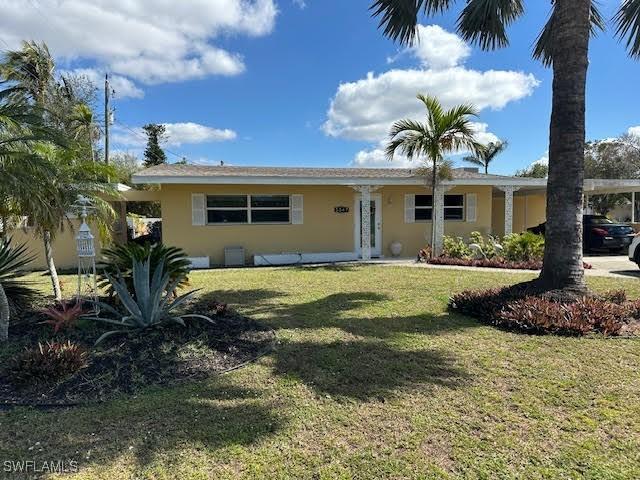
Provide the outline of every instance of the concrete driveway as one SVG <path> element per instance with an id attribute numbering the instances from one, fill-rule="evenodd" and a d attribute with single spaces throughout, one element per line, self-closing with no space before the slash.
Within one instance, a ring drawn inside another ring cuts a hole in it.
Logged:
<path id="1" fill-rule="evenodd" d="M 640 278 L 640 269 L 635 263 L 630 261 L 626 255 L 592 255 L 588 256 L 585 256 L 584 261 L 592 265 L 592 270 L 586 270 L 588 275 L 620 277 L 633 277 Z"/>

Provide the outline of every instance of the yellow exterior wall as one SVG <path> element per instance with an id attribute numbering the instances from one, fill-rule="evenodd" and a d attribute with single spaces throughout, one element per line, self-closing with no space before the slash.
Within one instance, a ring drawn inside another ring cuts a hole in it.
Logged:
<path id="1" fill-rule="evenodd" d="M 395 240 L 403 244 L 403 250 L 401 256 L 408 257 L 417 256 L 418 251 L 426 245 L 431 243 L 431 221 L 410 224 L 404 223 L 404 194 L 430 194 L 430 189 L 418 186 L 390 186 L 381 188 L 383 210 L 382 221 L 382 238 L 383 256 L 391 257 L 390 246 Z M 445 221 L 444 230 L 445 235 L 468 237 L 471 232 L 479 231 L 486 235 L 491 229 L 491 187 L 477 186 L 469 186 L 467 187 L 456 187 L 447 192 L 447 194 L 460 194 L 475 193 L 477 197 L 477 221 L 472 223 L 464 221 Z"/>
<path id="2" fill-rule="evenodd" d="M 532 194 L 530 195 L 514 195 L 513 208 L 513 232 L 518 233 L 538 225 L 546 220 L 546 195 L 542 194 Z M 501 193 L 493 197 L 492 205 L 492 218 L 493 234 L 499 236 L 504 236 L 504 197 Z"/>
<path id="3" fill-rule="evenodd" d="M 314 253 L 352 252 L 354 248 L 353 208 L 355 191 L 351 187 L 339 186 L 322 186 L 224 185 L 162 185 L 161 200 L 163 227 L 163 243 L 183 248 L 191 256 L 209 256 L 213 266 L 224 263 L 224 246 L 244 246 L 247 264 L 251 262 L 254 254 L 270 254 L 291 252 Z M 301 225 L 282 224 L 218 225 L 192 226 L 191 193 L 218 194 L 302 194 L 304 198 L 304 219 Z M 334 213 L 335 206 L 345 206 L 350 208 L 349 213 Z"/>
<path id="4" fill-rule="evenodd" d="M 77 269 L 77 261 L 76 242 L 75 237 L 77 233 L 77 229 L 80 223 L 78 220 L 72 220 L 72 227 L 66 226 L 64 230 L 58 232 L 53 243 L 53 256 L 57 269 L 63 270 L 72 269 Z M 12 239 L 12 244 L 16 244 L 26 242 L 29 252 L 37 258 L 26 268 L 32 270 L 46 270 L 47 268 L 44 252 L 44 247 L 43 240 L 35 235 L 33 228 L 18 228 L 11 231 L 9 234 Z M 99 239 L 95 238 L 96 260 L 100 258 L 101 245 Z M 92 231 L 96 234 L 96 229 L 92 227 Z"/>
<path id="5" fill-rule="evenodd" d="M 223 264 L 224 246 L 244 246 L 246 255 L 246 262 L 251 264 L 253 254 L 353 252 L 355 248 L 354 231 L 354 207 L 357 193 L 348 186 L 284 186 L 234 185 L 162 185 L 161 202 L 163 225 L 163 243 L 183 248 L 191 256 L 209 256 L 213 266 Z M 273 225 L 265 224 L 192 226 L 191 211 L 191 193 L 218 194 L 302 194 L 304 198 L 304 223 L 300 225 Z M 402 256 L 413 257 L 429 241 L 431 222 L 404 224 L 404 195 L 410 193 L 423 194 L 429 191 L 423 186 L 386 186 L 376 191 L 382 195 L 382 256 L 391 256 L 390 245 L 393 241 L 400 241 L 403 245 Z M 454 194 L 477 193 L 477 222 L 445 221 L 445 234 L 467 236 L 475 229 L 487 234 L 491 228 L 491 187 L 457 187 L 447 193 Z M 336 206 L 349 206 L 349 212 L 340 214 L 333 212 Z"/>

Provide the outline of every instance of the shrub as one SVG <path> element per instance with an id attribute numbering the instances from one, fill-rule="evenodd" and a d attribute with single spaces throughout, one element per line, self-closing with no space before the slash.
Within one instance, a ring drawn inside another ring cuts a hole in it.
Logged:
<path id="1" fill-rule="evenodd" d="M 37 348 L 27 349 L 16 357 L 9 367 L 10 378 L 17 384 L 21 384 L 59 381 L 68 377 L 86 367 L 88 363 L 88 355 L 86 350 L 76 344 L 68 342 L 55 342 L 39 343 Z"/>
<path id="2" fill-rule="evenodd" d="M 502 246 L 504 250 L 504 255 L 508 260 L 519 261 L 539 260 L 543 258 L 544 254 L 544 237 L 530 232 L 522 232 L 524 233 L 507 235 L 502 242 Z"/>
<path id="3" fill-rule="evenodd" d="M 427 260 L 429 264 L 441 265 L 464 266 L 493 268 L 512 269 L 521 269 L 538 270 L 542 268 L 542 260 L 516 261 L 509 261 L 499 257 L 474 259 L 468 258 L 435 257 L 435 258 Z"/>
<path id="4" fill-rule="evenodd" d="M 109 296 L 114 294 L 109 277 L 117 276 L 124 281 L 129 291 L 133 292 L 133 266 L 136 261 L 141 262 L 149 259 L 150 267 L 150 273 L 152 276 L 161 263 L 165 272 L 169 274 L 169 282 L 167 286 L 175 289 L 187 285 L 191 265 L 184 250 L 176 247 L 168 247 L 162 244 L 148 244 L 140 245 L 133 243 L 128 243 L 103 250 L 104 266 L 100 276 L 99 288 L 105 288 Z"/>
<path id="5" fill-rule="evenodd" d="M 561 301 L 543 296 L 525 288 L 507 287 L 487 290 L 464 291 L 451 297 L 449 307 L 462 313 L 499 326 L 531 333 L 549 333 L 567 335 L 583 335 L 589 333 L 600 333 L 606 335 L 617 335 L 632 319 L 640 316 L 640 302 L 627 302 L 618 304 L 602 298 L 585 297 L 572 301 Z"/>
<path id="6" fill-rule="evenodd" d="M 461 237 L 444 236 L 443 241 L 443 256 L 451 258 L 467 258 L 471 256 L 471 250 Z"/>
<path id="7" fill-rule="evenodd" d="M 496 244 L 499 243 L 493 236 L 489 236 L 485 239 L 481 233 L 477 231 L 473 231 L 475 232 L 471 232 L 469 239 L 469 245 L 474 244 L 479 246 L 481 250 L 484 257 L 490 259 L 496 257 L 498 254 L 496 247 Z"/>
<path id="8" fill-rule="evenodd" d="M 56 333 L 61 329 L 72 327 L 83 314 L 88 313 L 81 302 L 70 302 L 62 300 L 58 305 L 43 310 L 42 313 L 48 317 L 48 319 L 40 323 L 52 325 L 54 333 Z"/>
<path id="9" fill-rule="evenodd" d="M 506 327 L 539 332 L 569 335 L 582 335 L 595 332 L 607 335 L 616 335 L 627 322 L 628 312 L 625 306 L 594 298 L 586 297 L 571 303 L 562 303 L 539 297 L 531 296 L 518 300 L 508 303 L 498 314 L 497 321 Z"/>
<path id="10" fill-rule="evenodd" d="M 211 318 L 197 314 L 178 314 L 174 311 L 191 298 L 197 291 L 191 291 L 172 300 L 172 294 L 178 283 L 182 281 L 182 276 L 171 281 L 171 273 L 166 271 L 162 261 L 155 266 L 155 270 L 151 274 L 151 257 L 141 262 L 136 260 L 133 264 L 131 279 L 133 286 L 130 291 L 127 282 L 127 277 L 120 275 L 114 277 L 107 273 L 107 277 L 113 290 L 126 310 L 124 315 L 106 302 L 96 302 L 102 311 L 110 312 L 116 318 L 92 317 L 86 317 L 120 327 L 119 329 L 107 332 L 96 341 L 96 345 L 111 335 L 134 330 L 143 330 L 173 323 L 177 323 L 184 326 L 184 318 L 199 318 L 212 322 Z"/>

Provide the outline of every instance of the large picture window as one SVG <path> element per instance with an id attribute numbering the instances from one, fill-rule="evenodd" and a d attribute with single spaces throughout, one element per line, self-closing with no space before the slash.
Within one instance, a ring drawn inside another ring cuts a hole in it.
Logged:
<path id="1" fill-rule="evenodd" d="M 241 224 L 280 223 L 290 223 L 290 197 L 286 195 L 208 195 L 207 200 L 207 224 L 222 224 L 226 223 Z"/>
<path id="2" fill-rule="evenodd" d="M 464 220 L 464 195 L 445 195 L 444 200 L 444 220 Z M 432 195 L 415 195 L 415 222 L 426 221 L 431 221 L 433 217 L 433 199 Z"/>

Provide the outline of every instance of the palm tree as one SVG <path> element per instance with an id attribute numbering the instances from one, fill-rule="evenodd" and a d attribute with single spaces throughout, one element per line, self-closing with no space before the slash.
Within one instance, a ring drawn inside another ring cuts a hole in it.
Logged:
<path id="1" fill-rule="evenodd" d="M 53 80 L 55 64 L 46 44 L 24 41 L 20 50 L 6 52 L 4 59 L 0 67 L 0 77 L 3 81 L 14 85 L 14 96 L 20 96 L 31 100 L 44 109 L 46 102 L 46 92 Z"/>
<path id="2" fill-rule="evenodd" d="M 464 161 L 481 167 L 484 169 L 484 173 L 488 175 L 488 169 L 491 162 L 502 152 L 507 148 L 508 142 L 505 141 L 489 142 L 484 148 L 479 151 L 474 155 L 464 157 Z"/>
<path id="3" fill-rule="evenodd" d="M 586 292 L 582 254 L 582 219 L 585 133 L 585 89 L 588 66 L 588 52 L 590 37 L 605 27 L 605 21 L 597 9 L 597 0 L 551 0 L 552 11 L 548 21 L 538 38 L 533 56 L 553 68 L 553 88 L 549 143 L 549 172 L 547 192 L 547 224 L 544 263 L 539 282 L 541 287 L 547 289 L 561 289 Z M 479 45 L 482 49 L 491 50 L 509 45 L 506 28 L 525 13 L 523 0 L 468 0 L 458 18 L 457 28 L 463 38 Z M 448 10 L 454 2 L 450 0 L 374 0 L 371 7 L 374 16 L 381 18 L 380 25 L 386 36 L 403 44 L 411 44 L 416 40 L 418 14 L 433 15 Z M 615 17 L 616 35 L 624 40 L 632 58 L 640 58 L 640 0 L 623 0 Z"/>
<path id="4" fill-rule="evenodd" d="M 90 107 L 84 103 L 80 103 L 74 106 L 72 117 L 70 117 L 69 121 L 74 141 L 83 141 L 89 150 L 91 160 L 95 162 L 94 145 L 99 136 L 99 130 L 94 118 L 94 113 Z"/>
<path id="5" fill-rule="evenodd" d="M 23 42 L 20 50 L 6 52 L 3 61 L 0 65 L 0 81 L 10 85 L 11 98 L 18 101 L 31 101 L 45 116 L 47 103 L 47 91 L 53 83 L 55 64 L 46 44 L 39 44 L 33 42 Z M 61 298 L 61 291 L 57 271 L 53 257 L 52 239 L 53 235 L 51 231 L 45 230 L 42 234 L 46 259 L 56 299 Z M 48 207 L 37 201 L 39 209 L 34 207 L 34 211 L 39 212 L 45 211 Z M 27 203 L 31 203 L 32 198 L 26 197 Z M 39 192 L 35 196 L 42 197 L 43 193 Z M 29 209 L 25 211 L 31 213 Z"/>
<path id="6" fill-rule="evenodd" d="M 432 193 L 432 222 L 431 235 L 432 255 L 436 244 L 436 188 L 438 181 L 438 170 L 444 173 L 448 166 L 444 161 L 444 154 L 466 150 L 477 152 L 483 148 L 481 144 L 476 141 L 471 118 L 479 114 L 473 105 L 461 105 L 445 110 L 436 98 L 419 94 L 417 98 L 423 103 L 427 111 L 426 123 L 406 119 L 397 121 L 391 128 L 389 135 L 390 141 L 386 148 L 387 158 L 392 161 L 397 150 L 411 160 L 421 157 L 430 162 L 430 170 Z"/>
<path id="7" fill-rule="evenodd" d="M 120 195 L 113 184 L 107 183 L 102 179 L 115 176 L 114 168 L 99 162 L 95 162 L 86 159 L 70 148 L 61 148 L 49 143 L 37 145 L 36 150 L 48 163 L 53 172 L 48 183 L 47 205 L 43 206 L 39 203 L 28 204 L 25 208 L 34 224 L 36 234 L 42 238 L 45 246 L 45 254 L 49 267 L 54 295 L 59 300 L 62 295 L 55 264 L 52 246 L 56 233 L 65 228 L 73 228 L 69 216 L 78 197 L 82 196 L 88 198 L 96 209 L 91 219 L 97 224 L 102 240 L 107 242 L 110 236 L 111 226 L 116 217 L 115 212 L 112 207 L 104 198 L 118 199 Z"/>

